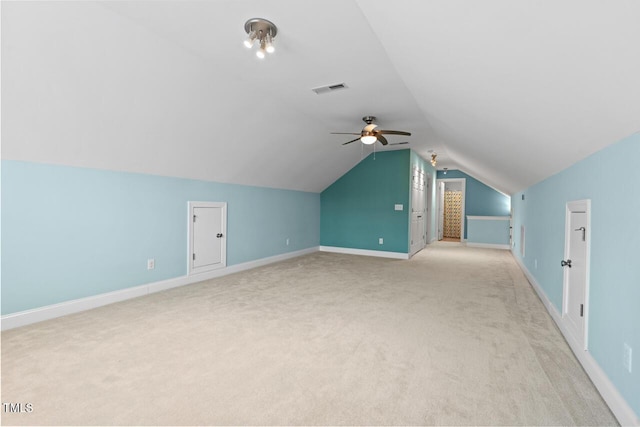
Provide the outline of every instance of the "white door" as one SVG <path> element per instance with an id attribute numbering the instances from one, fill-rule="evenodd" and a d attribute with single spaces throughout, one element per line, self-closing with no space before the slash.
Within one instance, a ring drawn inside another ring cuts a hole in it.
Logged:
<path id="1" fill-rule="evenodd" d="M 412 255 L 425 247 L 426 243 L 426 234 L 425 225 L 426 221 L 425 176 L 424 172 L 416 168 L 413 171 L 412 176 L 411 199 L 411 212 L 410 245 L 410 254 Z"/>
<path id="2" fill-rule="evenodd" d="M 439 182 L 438 185 L 437 203 L 438 209 L 438 240 L 442 240 L 444 236 L 443 237 L 444 225 L 444 204 L 445 182 Z"/>
<path id="3" fill-rule="evenodd" d="M 566 329 L 580 347 L 586 350 L 586 324 L 589 270 L 589 242 L 590 238 L 589 219 L 589 212 L 590 204 L 588 200 L 569 202 L 567 205 L 565 227 L 565 259 L 560 262 L 564 270 L 563 303 L 562 318 Z"/>
<path id="4" fill-rule="evenodd" d="M 433 240 L 432 233 L 433 233 L 432 226 L 432 217 L 433 205 L 432 207 L 433 199 L 433 188 L 432 190 L 433 182 L 433 177 L 427 173 L 427 182 L 425 190 L 425 195 L 426 199 L 425 206 L 425 243 L 429 243 Z"/>
<path id="5" fill-rule="evenodd" d="M 197 273 L 224 267 L 226 264 L 226 203 L 198 202 L 189 202 L 190 241 L 189 248 L 189 273 Z"/>

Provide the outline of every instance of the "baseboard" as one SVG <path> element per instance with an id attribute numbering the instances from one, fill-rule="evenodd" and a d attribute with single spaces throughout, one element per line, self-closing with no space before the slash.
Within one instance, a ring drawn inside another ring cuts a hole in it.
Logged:
<path id="1" fill-rule="evenodd" d="M 3 331 L 71 314 L 134 298 L 148 294 L 148 284 L 83 298 L 68 301 L 9 314 L 1 316 L 1 330 Z"/>
<path id="2" fill-rule="evenodd" d="M 511 245 L 507 244 L 497 244 L 479 243 L 475 243 L 467 241 L 465 246 L 472 247 L 482 248 L 497 249 L 502 249 L 509 250 Z"/>
<path id="3" fill-rule="evenodd" d="M 169 279 L 125 289 L 73 300 L 1 316 L 1 330 L 7 330 L 83 311 L 142 296 L 223 276 L 304 255 L 319 251 L 319 246 L 306 249 L 277 255 L 230 266 L 216 270 Z"/>
<path id="4" fill-rule="evenodd" d="M 619 422 L 623 426 L 640 426 L 640 419 L 611 381 L 588 350 L 581 349 L 580 345 L 570 336 L 561 320 L 561 315 L 549 299 L 541 286 L 516 254 L 512 253 L 513 257 L 538 295 L 561 332 L 578 360 Z"/>
<path id="5" fill-rule="evenodd" d="M 347 254 L 378 257 L 400 259 L 409 259 L 409 253 L 403 253 L 383 251 L 369 250 L 349 248 L 328 246 L 320 246 L 320 251 Z"/>

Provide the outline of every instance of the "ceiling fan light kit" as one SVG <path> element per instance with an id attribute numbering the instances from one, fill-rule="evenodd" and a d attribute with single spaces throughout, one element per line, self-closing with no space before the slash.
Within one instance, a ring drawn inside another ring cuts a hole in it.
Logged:
<path id="1" fill-rule="evenodd" d="M 359 140 L 366 145 L 371 145 L 378 141 L 384 146 L 389 145 L 388 140 L 382 135 L 385 134 L 398 135 L 411 136 L 411 132 L 391 130 L 379 130 L 377 125 L 373 123 L 377 118 L 373 116 L 366 116 L 361 119 L 367 124 L 360 133 L 348 133 L 334 132 L 331 134 L 361 135 L 358 137 L 341 145 L 346 145 Z M 402 143 L 394 143 L 393 145 L 399 145 Z"/>
<path id="2" fill-rule="evenodd" d="M 365 135 L 360 137 L 360 139 L 363 144 L 368 145 L 374 144 L 377 140 L 377 137 L 373 135 Z"/>
<path id="3" fill-rule="evenodd" d="M 245 47 L 252 48 L 257 40 L 259 48 L 256 52 L 256 56 L 261 59 L 265 58 L 267 53 L 272 53 L 276 50 L 273 44 L 273 39 L 277 36 L 277 26 L 270 21 L 262 18 L 253 18 L 246 21 L 244 25 L 244 29 L 248 36 L 244 43 Z"/>

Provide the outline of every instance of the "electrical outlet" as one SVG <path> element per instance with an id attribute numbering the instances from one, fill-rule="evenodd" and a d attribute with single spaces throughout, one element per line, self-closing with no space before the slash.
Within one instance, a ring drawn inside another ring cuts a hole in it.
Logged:
<path id="1" fill-rule="evenodd" d="M 286 238 L 286 245 L 288 246 L 290 242 L 289 238 Z"/>
<path id="2" fill-rule="evenodd" d="M 380 238 L 379 239 L 379 245 L 383 245 L 384 241 L 382 237 Z"/>
<path id="3" fill-rule="evenodd" d="M 150 270 L 154 269 L 155 267 L 155 260 L 153 259 L 148 259 L 147 262 L 147 269 Z"/>
<path id="4" fill-rule="evenodd" d="M 632 371 L 632 349 L 630 345 L 626 343 L 624 343 L 624 365 L 625 367 L 628 371 L 630 374 Z"/>

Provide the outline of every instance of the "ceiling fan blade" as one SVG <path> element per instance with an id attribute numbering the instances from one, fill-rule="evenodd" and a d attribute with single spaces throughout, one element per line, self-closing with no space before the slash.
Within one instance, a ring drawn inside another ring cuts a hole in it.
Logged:
<path id="1" fill-rule="evenodd" d="M 331 134 L 349 135 L 359 135 L 362 133 L 347 133 L 335 132 L 331 132 Z"/>
<path id="2" fill-rule="evenodd" d="M 377 132 L 381 134 L 401 135 L 407 136 L 411 136 L 411 134 L 410 132 L 391 130 L 378 130 Z"/>
<path id="3" fill-rule="evenodd" d="M 379 134 L 377 136 L 378 141 L 380 141 L 382 145 L 387 145 L 388 143 L 387 139 L 383 136 Z"/>
<path id="4" fill-rule="evenodd" d="M 360 137 L 357 138 L 352 140 L 342 144 L 342 145 L 346 145 L 356 141 L 360 140 Z"/>
<path id="5" fill-rule="evenodd" d="M 409 144 L 408 140 L 403 142 L 392 143 L 388 144 L 391 146 L 396 145 L 402 145 Z"/>

